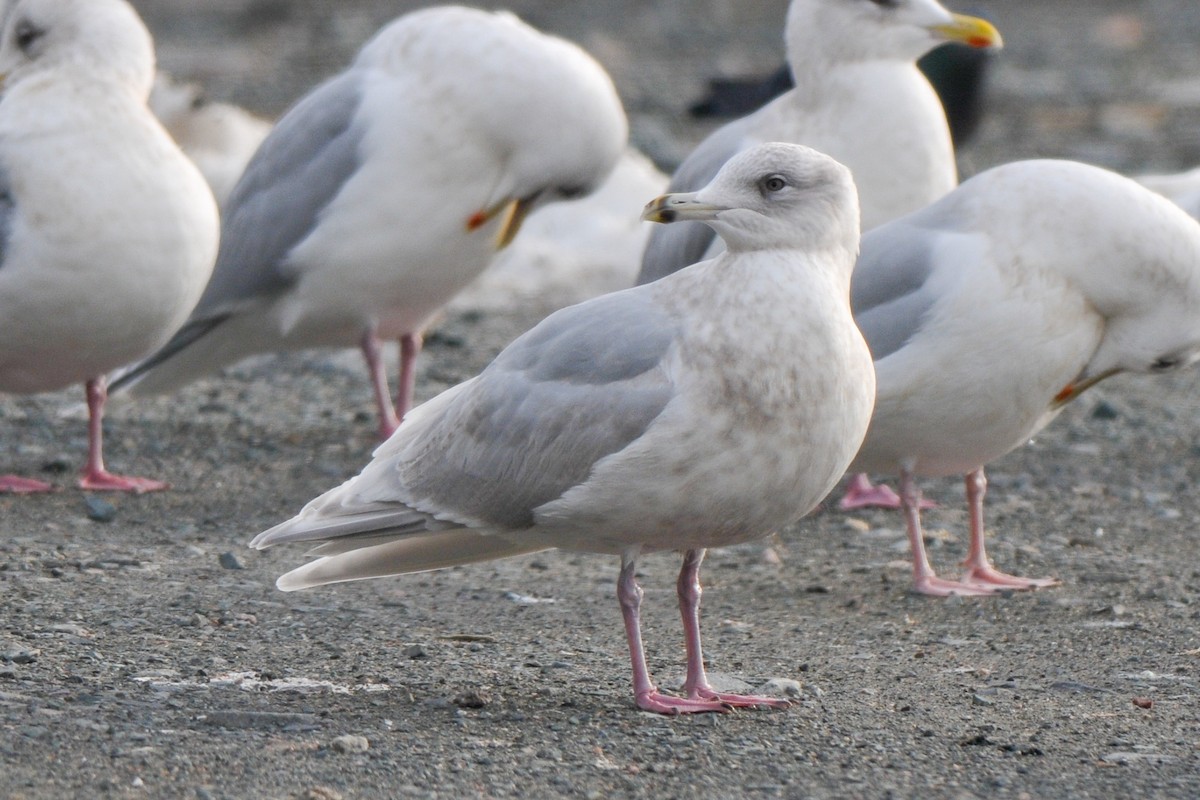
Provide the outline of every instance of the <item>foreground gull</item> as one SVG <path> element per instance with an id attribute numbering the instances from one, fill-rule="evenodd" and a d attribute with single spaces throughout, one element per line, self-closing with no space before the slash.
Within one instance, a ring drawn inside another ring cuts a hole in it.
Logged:
<path id="1" fill-rule="evenodd" d="M 527 211 L 541 203 L 587 193 L 601 183 L 623 150 L 628 127 L 610 78 L 594 60 L 575 45 L 534 30 L 510 14 L 442 6 L 407 14 L 384 28 L 362 50 L 352 67 L 310 93 L 279 122 L 252 160 L 225 206 L 221 246 L 214 275 L 191 319 L 163 349 L 113 382 L 138 394 L 165 392 L 257 352 L 360 344 L 371 373 L 383 436 L 395 429 L 411 402 L 414 366 L 424 326 L 450 298 L 469 283 L 515 235 Z M 380 354 L 380 337 L 400 339 L 401 365 L 397 407 L 393 411 Z"/>
<path id="2" fill-rule="evenodd" d="M 732 155 L 762 141 L 784 141 L 805 144 L 831 155 L 852 170 L 862 206 L 862 228 L 866 230 L 923 207 L 952 189 L 957 181 L 957 169 L 945 114 L 933 89 L 917 68 L 915 60 L 937 44 L 950 39 L 981 47 L 998 47 L 1001 42 L 998 32 L 987 21 L 951 13 L 934 0 L 900 0 L 884 3 L 873 0 L 792 0 L 787 14 L 786 39 L 788 58 L 797 86 L 752 115 L 723 126 L 703 141 L 676 171 L 669 190 L 686 192 L 703 186 Z M 638 283 L 648 283 L 705 257 L 714 241 L 711 230 L 692 224 L 655 230 L 645 251 Z"/>
<path id="3" fill-rule="evenodd" d="M 103 466 L 101 421 L 106 398 L 105 373 L 155 350 L 186 318 L 211 272 L 217 247 L 218 221 L 214 200 L 198 170 L 182 154 L 145 106 L 155 69 L 151 37 L 131 7 L 121 0 L 21 0 L 8 5 L 0 38 L 0 74 L 5 75 L 0 120 L 0 392 L 37 393 L 85 381 L 89 413 L 89 458 L 79 486 L 89 489 L 144 491 L 165 488 L 162 482 L 112 475 Z M 48 483 L 0 475 L 0 491 L 27 492 L 50 490 Z"/>
<path id="4" fill-rule="evenodd" d="M 618 592 L 631 654 L 636 702 L 641 709 L 672 714 L 786 702 L 714 692 L 706 680 L 699 631 L 699 568 L 707 547 L 755 540 L 804 515 L 833 487 L 861 442 L 870 414 L 873 376 L 869 353 L 849 313 L 848 290 L 858 239 L 857 203 L 849 172 L 831 159 L 805 147 L 771 143 L 735 157 L 700 193 L 659 197 L 643 214 L 652 221 L 704 220 L 724 238 L 729 252 L 653 284 L 610 294 L 557 312 L 514 342 L 481 374 L 417 407 L 359 476 L 309 503 L 298 516 L 254 538 L 253 548 L 289 542 L 316 542 L 317 560 L 281 576 L 276 585 L 286 591 L 342 581 L 422 571 L 557 547 L 622 556 Z M 686 697 L 663 696 L 650 681 L 641 642 L 635 565 L 639 554 L 661 550 L 686 550 L 677 586 L 687 645 Z"/>
<path id="5" fill-rule="evenodd" d="M 898 473 L 913 558 L 914 589 L 931 595 L 978 594 L 1051 585 L 1057 581 L 1011 577 L 993 569 L 984 551 L 984 465 L 1028 441 L 1071 400 L 1102 379 L 1123 372 L 1162 373 L 1192 364 L 1200 355 L 1200 226 L 1172 203 L 1125 178 L 1098 168 L 1065 161 L 1027 161 L 1001 166 L 976 176 L 933 206 L 865 234 L 853 284 L 854 315 L 872 349 L 877 375 L 877 398 L 870 429 L 853 469 Z M 916 476 L 965 475 L 970 514 L 970 548 L 962 581 L 938 579 L 927 560 L 921 534 Z"/>

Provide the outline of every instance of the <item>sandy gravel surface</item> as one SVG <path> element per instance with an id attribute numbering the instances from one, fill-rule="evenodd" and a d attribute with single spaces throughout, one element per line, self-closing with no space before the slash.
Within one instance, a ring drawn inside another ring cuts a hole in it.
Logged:
<path id="1" fill-rule="evenodd" d="M 143 497 L 87 496 L 71 488 L 47 497 L 0 499 L 0 798 L 261 798 L 522 797 L 1185 798 L 1200 796 L 1200 558 L 1200 500 L 1194 490 L 1200 458 L 1199 372 L 1158 379 L 1118 378 L 1088 393 L 1034 443 L 992 465 L 988 509 L 994 559 L 1012 572 L 1062 577 L 1060 589 L 996 599 L 939 601 L 909 595 L 904 529 L 897 513 L 820 511 L 768 544 L 712 552 L 704 574 L 706 643 L 710 667 L 733 685 L 795 680 L 800 694 L 791 710 L 667 720 L 633 710 L 612 558 L 556 552 L 424 575 L 286 595 L 273 590 L 274 577 L 301 558 L 295 549 L 250 553 L 244 543 L 365 463 L 375 431 L 367 387 L 355 354 L 315 354 L 254 362 L 177 395 L 117 409 L 109 423 L 108 456 L 114 468 L 167 477 L 175 490 Z M 963 157 L 964 173 L 1023 156 L 1067 156 L 1136 172 L 1200 164 L 1200 5 L 1190 0 L 982 1 L 1009 41 L 994 76 L 990 117 Z M 533 22 L 582 41 L 612 70 L 633 118 L 635 141 L 669 168 L 707 129 L 680 116 L 710 74 L 769 71 L 780 57 L 781 0 L 610 2 L 524 0 L 510 4 Z M 259 0 L 141 0 L 166 68 L 206 83 L 212 94 L 272 115 L 349 57 L 377 25 L 415 3 Z M 0 466 L 70 485 L 85 448 L 75 392 L 0 401 Z M 423 398 L 472 375 L 546 309 L 452 315 L 429 345 L 417 390 Z M 682 673 L 682 640 L 674 606 L 674 556 L 644 559 L 650 669 L 667 684 Z M 966 520 L 957 481 L 927 487 L 941 506 L 927 517 L 934 559 L 948 572 L 964 552 Z"/>

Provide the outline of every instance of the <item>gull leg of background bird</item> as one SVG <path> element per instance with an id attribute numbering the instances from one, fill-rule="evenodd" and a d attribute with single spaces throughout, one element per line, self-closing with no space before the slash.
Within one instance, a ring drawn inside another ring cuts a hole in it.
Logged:
<path id="1" fill-rule="evenodd" d="M 894 509 L 901 508 L 902 504 L 900 496 L 886 484 L 872 485 L 868 475 L 864 473 L 853 474 L 849 481 L 844 495 L 839 504 L 840 510 L 850 510 L 867 507 L 888 508 Z M 922 497 L 920 508 L 925 509 L 937 507 L 936 503 Z"/>
<path id="2" fill-rule="evenodd" d="M 397 397 L 395 405 L 395 412 L 401 423 L 413 403 L 415 379 L 415 366 L 423 345 L 423 335 L 418 332 L 402 335 L 399 340 L 400 364 Z"/>
<path id="3" fill-rule="evenodd" d="M 55 491 L 55 487 L 51 484 L 14 475 L 1 475 L 0 480 L 0 493 L 23 494 L 43 493 Z"/>
<path id="4" fill-rule="evenodd" d="M 618 582 L 618 599 L 622 610 L 632 665 L 635 701 L 638 708 L 662 714 L 675 715 L 683 713 L 712 712 L 725 712 L 731 709 L 725 703 L 688 698 L 678 698 L 660 694 L 649 676 L 640 630 L 640 607 L 644 592 L 635 580 L 636 560 L 640 548 L 632 548 L 622 554 L 622 566 Z"/>
<path id="5" fill-rule="evenodd" d="M 902 468 L 900 476 L 900 495 L 906 520 L 913 565 L 913 590 L 918 593 L 941 597 L 955 595 L 984 596 L 996 594 L 996 590 L 989 587 L 938 578 L 929 562 L 924 544 L 920 519 L 920 507 L 921 493 L 912 470 L 908 468 Z"/>
<path id="6" fill-rule="evenodd" d="M 1026 590 L 1060 585 L 1060 581 L 1054 578 L 1030 579 L 1008 575 L 995 569 L 988 559 L 985 548 L 985 534 L 983 516 L 983 504 L 987 483 L 983 467 L 965 475 L 965 484 L 970 516 L 970 543 L 968 557 L 962 564 L 967 568 L 962 580 L 973 584 L 998 587 L 1004 589 Z"/>
<path id="7" fill-rule="evenodd" d="M 141 493 L 168 489 L 170 484 L 152 479 L 114 475 L 105 469 L 102 452 L 103 436 L 102 424 L 104 408 L 107 397 L 107 382 L 105 376 L 100 376 L 86 382 L 86 392 L 89 415 L 88 433 L 89 439 L 89 450 L 87 464 L 83 475 L 78 483 L 79 488 L 87 490 L 118 491 Z"/>
<path id="8" fill-rule="evenodd" d="M 711 688 L 706 675 L 702 651 L 699 618 L 699 613 L 702 590 L 699 578 L 700 566 L 707 550 L 696 549 L 686 551 L 677 583 L 680 610 L 683 622 L 687 657 L 687 674 L 683 689 L 689 699 L 715 701 L 731 707 L 745 707 L 764 706 L 785 708 L 791 705 L 789 701 L 776 698 L 720 693 Z"/>
<path id="9" fill-rule="evenodd" d="M 360 346 L 367 365 L 379 416 L 379 435 L 381 439 L 388 439 L 399 425 L 400 420 L 392 404 L 387 379 L 386 370 L 383 364 L 380 341 L 373 326 L 364 333 L 360 342 Z"/>

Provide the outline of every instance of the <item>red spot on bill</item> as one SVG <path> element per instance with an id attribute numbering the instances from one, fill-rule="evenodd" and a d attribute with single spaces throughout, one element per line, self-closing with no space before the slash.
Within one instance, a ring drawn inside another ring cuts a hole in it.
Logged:
<path id="1" fill-rule="evenodd" d="M 489 218 L 485 211 L 481 210 L 471 215 L 466 222 L 466 229 L 469 231 L 474 231 L 486 224 Z"/>

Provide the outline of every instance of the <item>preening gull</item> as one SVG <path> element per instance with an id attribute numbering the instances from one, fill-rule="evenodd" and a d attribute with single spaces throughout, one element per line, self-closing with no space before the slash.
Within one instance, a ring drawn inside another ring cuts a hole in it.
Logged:
<path id="1" fill-rule="evenodd" d="M 850 315 L 848 291 L 858 239 L 858 208 L 849 171 L 823 154 L 792 144 L 768 144 L 735 157 L 705 189 L 693 194 L 664 196 L 648 205 L 644 218 L 661 222 L 701 220 L 715 228 L 730 251 L 657 282 L 603 296 L 555 313 L 507 347 L 483 373 L 416 408 L 360 475 L 309 503 L 296 517 L 254 538 L 256 549 L 288 542 L 311 542 L 318 559 L 282 576 L 276 584 L 286 592 L 334 582 L 415 572 L 557 547 L 622 556 L 618 593 L 630 646 L 636 704 L 661 713 L 715 711 L 779 701 L 714 693 L 706 681 L 699 632 L 699 568 L 706 548 L 758 539 L 805 514 L 834 486 L 862 440 L 870 414 L 874 383 L 869 353 Z M 677 588 L 687 644 L 686 698 L 662 695 L 649 678 L 641 642 L 635 565 L 639 554 L 661 550 L 686 550 Z"/>
<path id="2" fill-rule="evenodd" d="M 217 248 L 218 216 L 212 195 L 200 174 L 145 106 L 155 70 L 152 38 L 132 8 L 122 0 L 19 0 L 8 5 L 0 38 L 0 72 L 5 78 L 0 104 L 0 343 L 0 391 L 23 394 L 55 390 L 85 381 L 89 413 L 89 456 L 80 487 L 138 492 L 165 488 L 162 482 L 113 475 L 103 468 L 101 420 L 106 398 L 105 373 L 159 348 L 188 316 L 211 272 Z M 0 491 L 45 491 L 52 487 L 39 481 L 0 476 Z"/>
<path id="3" fill-rule="evenodd" d="M 450 6 L 415 11 L 390 23 L 365 46 L 350 69 L 314 90 L 283 117 L 254 156 L 225 207 L 221 246 L 214 275 L 190 320 L 164 348 L 113 382 L 138 394 L 165 392 L 252 354 L 290 349 L 360 345 L 370 369 L 384 435 L 394 430 L 411 402 L 413 369 L 423 327 L 450 298 L 469 283 L 515 235 L 528 210 L 548 201 L 585 194 L 601 183 L 623 150 L 628 126 L 612 82 L 597 62 L 572 43 L 538 32 L 511 15 Z M 379 352 L 380 336 L 401 340 L 401 366 L 397 408 L 393 409 Z"/>
<path id="4" fill-rule="evenodd" d="M 833 156 L 851 169 L 860 195 L 864 231 L 918 209 L 950 191 L 957 183 L 957 170 L 945 114 L 933 89 L 917 68 L 914 61 L 941 41 L 960 41 L 979 47 L 1000 47 L 1001 39 L 995 28 L 984 20 L 951 13 L 934 0 L 899 0 L 883 3 L 872 0 L 791 0 L 786 25 L 787 55 L 797 86 L 753 114 L 719 128 L 695 149 L 674 174 L 670 191 L 691 191 L 705 184 L 732 155 L 762 141 L 783 141 L 805 144 Z M 643 257 L 639 283 L 652 281 L 705 257 L 714 242 L 713 233 L 701 225 L 655 229 Z"/>
<path id="5" fill-rule="evenodd" d="M 1184 367 L 1200 357 L 1200 225 L 1172 203 L 1129 180 L 1099 168 L 1063 161 L 1022 161 L 979 174 L 930 207 L 865 234 L 851 292 L 855 316 L 872 350 L 877 374 L 877 398 L 870 429 L 853 470 L 898 473 L 912 551 L 915 590 L 931 595 L 980 594 L 1050 585 L 1057 581 L 1017 578 L 995 571 L 985 554 L 982 504 L 986 485 L 983 466 L 1029 440 L 1071 400 L 1098 381 L 1121 372 L 1160 373 Z M 965 475 L 970 515 L 970 548 L 961 582 L 937 578 L 928 561 L 920 533 L 918 476 Z"/>

